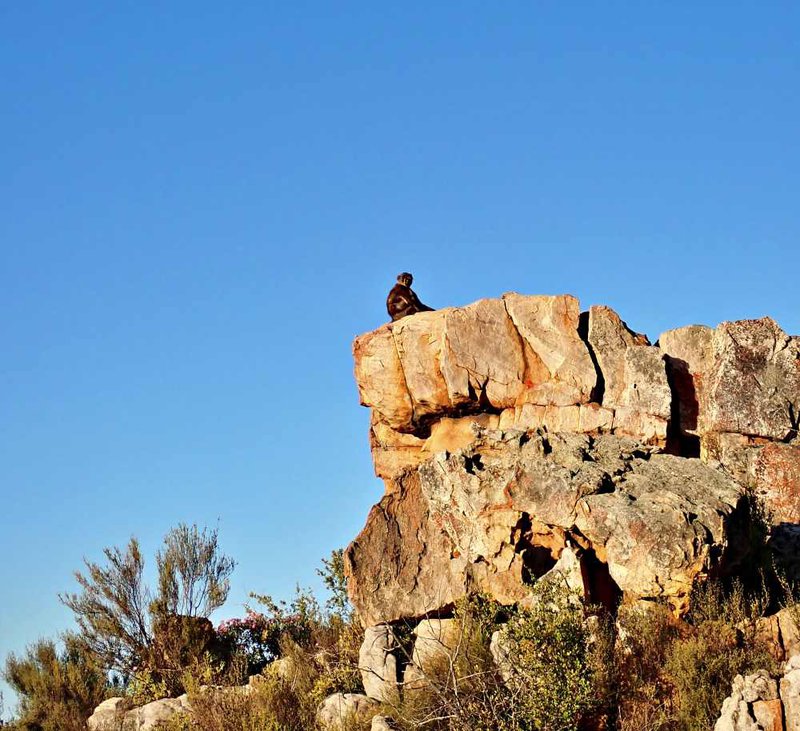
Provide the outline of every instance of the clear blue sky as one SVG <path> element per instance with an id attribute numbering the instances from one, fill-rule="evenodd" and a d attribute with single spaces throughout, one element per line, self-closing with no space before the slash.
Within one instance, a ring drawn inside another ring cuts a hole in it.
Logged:
<path id="1" fill-rule="evenodd" d="M 55 594 L 75 587 L 70 572 L 135 533 L 151 555 L 165 531 L 180 521 L 219 526 L 223 547 L 239 561 L 225 617 L 238 614 L 249 590 L 288 596 L 296 582 L 315 585 L 318 560 L 354 537 L 383 488 L 372 474 L 367 442 L 367 411 L 359 407 L 352 377 L 351 339 L 385 321 L 384 298 L 398 271 L 413 271 L 419 296 L 436 308 L 512 291 L 576 294 L 584 304 L 609 303 L 635 328 L 653 337 L 668 327 L 771 314 L 790 333 L 800 333 L 798 274 L 800 235 L 800 4 L 789 2 L 223 3 L 75 2 L 5 2 L 0 7 L 0 490 L 0 656 L 71 626 Z"/>

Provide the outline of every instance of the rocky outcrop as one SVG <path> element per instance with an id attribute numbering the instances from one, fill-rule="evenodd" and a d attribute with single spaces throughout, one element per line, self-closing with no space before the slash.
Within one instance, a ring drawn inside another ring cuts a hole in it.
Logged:
<path id="1" fill-rule="evenodd" d="M 683 328 L 663 334 L 659 341 L 675 374 L 676 429 L 684 438 L 695 437 L 701 459 L 723 469 L 762 496 L 772 511 L 774 522 L 800 523 L 800 446 L 797 442 L 800 407 L 800 338 L 788 336 L 771 318 L 721 323 L 716 329 L 696 327 Z"/>
<path id="2" fill-rule="evenodd" d="M 411 316 L 356 338 L 354 346 L 356 379 L 362 404 L 371 408 L 370 439 L 376 473 L 385 480 L 386 494 L 370 513 L 365 527 L 345 553 L 351 597 L 365 625 L 444 615 L 466 591 L 477 587 L 505 603 L 526 601 L 533 581 L 550 571 L 568 546 L 579 563 L 587 597 L 611 605 L 619 600 L 666 599 L 680 613 L 696 578 L 735 570 L 747 548 L 737 535 L 744 512 L 742 492 L 751 487 L 764 497 L 776 523 L 800 523 L 800 443 L 796 441 L 800 406 L 800 339 L 787 336 L 771 318 L 725 323 L 715 328 L 692 326 L 663 333 L 656 344 L 630 329 L 612 309 L 597 305 L 582 313 L 575 297 L 505 294 L 502 298 Z"/>
<path id="3" fill-rule="evenodd" d="M 578 550 L 586 593 L 593 600 L 613 605 L 620 592 L 632 600 L 664 598 L 682 609 L 695 577 L 737 562 L 735 537 L 742 508 L 742 489 L 724 474 L 699 462 L 662 454 L 654 454 L 637 443 L 617 437 L 488 430 L 477 435 L 472 447 L 452 453 L 442 452 L 397 479 L 397 488 L 372 509 L 365 528 L 347 550 L 351 596 L 364 622 L 369 625 L 440 613 L 472 588 L 484 590 L 505 604 L 525 601 L 535 580 L 551 570 L 568 544 Z"/>
<path id="4" fill-rule="evenodd" d="M 794 655 L 785 665 L 782 676 L 776 679 L 763 670 L 744 677 L 739 675 L 734 679 L 731 695 L 724 701 L 720 716 L 714 727 L 714 731 L 797 731 L 800 727 L 800 655 Z"/>

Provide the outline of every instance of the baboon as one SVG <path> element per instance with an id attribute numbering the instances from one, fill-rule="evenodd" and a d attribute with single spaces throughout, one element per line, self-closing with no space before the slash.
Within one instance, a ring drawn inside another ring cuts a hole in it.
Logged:
<path id="1" fill-rule="evenodd" d="M 387 298 L 387 310 L 393 322 L 407 316 L 423 311 L 432 311 L 432 308 L 422 303 L 411 288 L 413 278 L 410 273 L 404 272 L 397 276 L 397 282 L 391 290 Z"/>

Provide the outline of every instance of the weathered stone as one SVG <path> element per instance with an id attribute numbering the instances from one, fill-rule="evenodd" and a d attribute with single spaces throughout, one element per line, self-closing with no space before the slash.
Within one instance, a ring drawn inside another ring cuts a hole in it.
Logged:
<path id="1" fill-rule="evenodd" d="M 610 575 L 625 593 L 638 598 L 666 598 L 679 610 L 684 610 L 694 578 L 708 565 L 709 550 L 724 542 L 729 530 L 728 523 L 742 497 L 741 488 L 724 475 L 693 461 L 667 455 L 654 455 L 648 461 L 636 461 L 620 489 L 612 493 L 590 495 L 580 502 L 576 526 L 608 564 Z"/>
<path id="2" fill-rule="evenodd" d="M 667 420 L 670 415 L 671 393 L 667 379 L 663 354 L 659 348 L 652 346 L 636 346 L 628 349 L 625 353 L 624 387 L 620 397 L 619 406 Z"/>
<path id="3" fill-rule="evenodd" d="M 131 717 L 135 718 L 134 726 L 130 727 L 136 731 L 156 731 L 159 725 L 168 721 L 177 715 L 188 712 L 190 708 L 184 697 L 180 698 L 156 700 L 141 707 L 125 714 L 126 724 Z"/>
<path id="4" fill-rule="evenodd" d="M 714 731 L 761 731 L 752 717 L 750 711 L 748 704 L 739 697 L 735 696 L 726 699 L 723 703 L 721 714 L 714 727 Z"/>
<path id="5" fill-rule="evenodd" d="M 430 437 L 424 442 L 421 458 L 417 465 L 437 452 L 452 452 L 467 448 L 475 442 L 481 430 L 497 428 L 500 422 L 500 416 L 493 414 L 477 414 L 458 418 L 444 418 L 432 425 Z"/>
<path id="6" fill-rule="evenodd" d="M 786 731 L 800 731 L 800 655 L 795 655 L 788 660 L 784 669 L 784 675 L 780 680 L 780 696 L 783 703 Z"/>
<path id="7" fill-rule="evenodd" d="M 380 715 L 372 717 L 371 727 L 371 731 L 393 731 L 394 727 L 388 717 Z"/>
<path id="8" fill-rule="evenodd" d="M 446 316 L 440 311 L 418 313 L 412 317 L 406 317 L 393 324 L 392 331 L 396 348 L 400 361 L 406 387 L 411 399 L 415 423 L 423 423 L 429 416 L 439 416 L 451 408 L 451 402 L 447 385 L 439 366 L 445 343 L 445 330 Z"/>
<path id="9" fill-rule="evenodd" d="M 623 404 L 622 398 L 628 383 L 626 372 L 626 355 L 629 350 L 638 346 L 650 346 L 646 337 L 631 330 L 611 308 L 604 306 L 592 306 L 589 311 L 588 320 L 588 340 L 603 376 L 603 405 L 618 406 Z"/>
<path id="10" fill-rule="evenodd" d="M 800 653 L 800 634 L 794 616 L 794 612 L 787 607 L 772 615 L 759 618 L 756 623 L 756 630 L 758 639 L 766 644 L 777 661 L 785 661 L 794 654 Z"/>
<path id="11" fill-rule="evenodd" d="M 661 417 L 627 407 L 618 407 L 614 413 L 613 430 L 615 434 L 632 436 L 636 437 L 649 444 L 664 444 L 667 435 L 668 421 Z"/>
<path id="12" fill-rule="evenodd" d="M 366 628 L 364 640 L 359 651 L 359 668 L 366 695 L 382 702 L 396 702 L 398 698 L 397 693 L 398 667 L 396 654 L 398 650 L 398 643 L 393 631 L 388 625 L 379 625 Z"/>
<path id="13" fill-rule="evenodd" d="M 703 435 L 701 442 L 701 458 L 706 462 L 722 468 L 737 481 L 753 489 L 763 501 L 774 524 L 786 523 L 793 524 L 800 523 L 800 443 L 787 444 L 736 433 L 719 433 L 711 432 Z"/>
<path id="14" fill-rule="evenodd" d="M 551 296 L 526 296 L 510 293 L 499 299 L 484 299 L 465 307 L 419 313 L 360 336 L 354 341 L 355 372 L 361 403 L 374 409 L 378 421 L 398 432 L 425 436 L 430 425 L 439 419 L 492 409 L 500 410 L 528 403 L 546 406 L 573 406 L 589 402 L 598 378 L 587 347 L 578 334 L 579 302 L 569 295 Z"/>
<path id="15" fill-rule="evenodd" d="M 430 686 L 430 682 L 422 670 L 410 661 L 406 666 L 403 675 L 403 698 L 408 698 L 416 692 L 427 690 Z"/>
<path id="16" fill-rule="evenodd" d="M 597 375 L 586 345 L 578 334 L 580 311 L 578 300 L 568 295 L 556 296 L 524 296 L 514 293 L 507 293 L 503 298 L 508 314 L 527 347 L 525 352 L 527 357 L 524 402 L 542 405 L 566 406 L 588 402 L 596 385 Z"/>
<path id="17" fill-rule="evenodd" d="M 356 380 L 362 405 L 373 408 L 380 416 L 382 421 L 397 431 L 404 432 L 412 431 L 414 427 L 413 408 L 390 325 L 386 325 L 372 332 L 367 333 L 355 339 L 353 346 Z"/>
<path id="18" fill-rule="evenodd" d="M 663 354 L 660 349 L 649 345 L 647 338 L 630 330 L 614 311 L 607 307 L 593 305 L 588 314 L 588 340 L 602 375 L 602 406 L 614 411 L 613 428 L 615 432 L 641 438 L 649 442 L 663 443 L 666 438 L 667 427 L 671 406 L 671 396 Z"/>
<path id="19" fill-rule="evenodd" d="M 350 731 L 360 723 L 367 723 L 378 713 L 379 703 L 375 700 L 360 694 L 349 694 L 337 693 L 326 698 L 321 704 L 317 713 L 317 722 L 322 731 Z"/>
<path id="20" fill-rule="evenodd" d="M 800 412 L 800 340 L 791 338 L 770 318 L 723 323 L 716 328 L 712 342 L 713 363 L 701 401 L 701 421 L 707 431 L 737 433 L 779 440 L 783 440 L 797 433 L 798 419 Z"/>
<path id="21" fill-rule="evenodd" d="M 396 488 L 371 509 L 365 527 L 345 551 L 348 576 L 348 592 L 357 604 L 362 623 L 367 626 L 380 624 L 400 619 L 424 616 L 430 608 L 451 604 L 463 591 L 461 575 L 464 569 L 464 560 L 451 556 L 451 542 L 436 524 L 421 493 L 418 472 L 412 471 L 399 478 Z"/>
<path id="22" fill-rule="evenodd" d="M 755 455 L 753 440 L 745 435 L 734 433 L 719 433 L 712 432 L 703 434 L 700 443 L 700 458 L 707 463 L 722 469 L 737 481 L 744 485 L 752 486 L 753 462 Z"/>
<path id="23" fill-rule="evenodd" d="M 417 465 L 427 457 L 422 452 L 426 440 L 414 435 L 397 431 L 381 420 L 373 410 L 369 436 L 374 468 L 377 476 L 388 481 L 406 469 Z"/>
<path id="24" fill-rule="evenodd" d="M 544 585 L 550 585 L 565 589 L 570 596 L 583 597 L 584 593 L 584 584 L 580 561 L 577 555 L 576 550 L 570 547 L 565 547 L 554 566 L 539 578 L 536 586 L 540 588 Z"/>
<path id="25" fill-rule="evenodd" d="M 577 300 L 569 296 L 531 297 L 511 293 L 464 307 L 420 313 L 359 337 L 353 347 L 361 402 L 373 407 L 370 436 L 376 471 L 386 481 L 387 495 L 371 512 L 364 529 L 345 554 L 351 595 L 367 626 L 442 614 L 469 590 L 478 589 L 505 603 L 527 602 L 533 582 L 547 574 L 568 544 L 574 547 L 587 597 L 612 605 L 621 590 L 627 602 L 664 598 L 681 613 L 694 579 L 713 571 L 735 571 L 747 546 L 736 526 L 744 516 L 741 489 L 749 486 L 765 499 L 780 528 L 800 522 L 800 441 L 795 441 L 800 420 L 800 340 L 789 337 L 770 319 L 724 323 L 715 329 L 695 325 L 663 333 L 657 347 L 629 329 L 610 308 L 594 307 L 580 316 Z M 775 528 L 771 546 L 784 559 L 791 554 Z M 651 454 L 659 447 L 682 457 Z"/>
<path id="26" fill-rule="evenodd" d="M 723 703 L 720 717 L 714 727 L 715 731 L 782 731 L 783 727 L 782 705 L 778 695 L 778 686 L 776 680 L 770 677 L 766 671 L 761 670 L 745 677 L 738 675 L 734 678 L 731 694 Z"/>
<path id="27" fill-rule="evenodd" d="M 427 673 L 440 664 L 453 660 L 455 650 L 460 640 L 460 629 L 457 621 L 453 619 L 425 619 L 418 624 L 414 630 L 415 638 L 412 655 L 412 663 L 423 672 Z"/>
<path id="28" fill-rule="evenodd" d="M 491 636 L 490 645 L 490 652 L 503 680 L 507 682 L 513 677 L 514 667 L 514 661 L 511 650 L 507 641 L 505 633 L 501 630 L 495 630 Z"/>
<path id="29" fill-rule="evenodd" d="M 775 523 L 800 523 L 800 445 L 774 443 L 763 446 L 754 456 L 753 465 L 754 489 L 763 498 Z"/>
<path id="30" fill-rule="evenodd" d="M 731 532 L 743 490 L 723 473 L 699 462 L 666 455 L 650 455 L 646 446 L 616 437 L 491 431 L 480 434 L 470 448 L 452 453 L 438 453 L 397 479 L 396 490 L 371 511 L 365 528 L 346 552 L 350 594 L 362 620 L 369 625 L 428 615 L 450 606 L 471 587 L 485 591 L 504 604 L 522 601 L 530 594 L 531 581 L 551 570 L 570 536 L 582 549 L 597 557 L 593 572 L 605 570 L 629 600 L 662 598 L 683 610 L 695 576 L 708 570 L 724 554 L 726 565 L 735 566 L 740 543 Z"/>
<path id="31" fill-rule="evenodd" d="M 446 381 L 451 404 L 455 407 L 467 404 L 479 405 L 483 401 L 496 410 L 513 406 L 524 387 L 525 361 L 521 339 L 506 311 L 503 300 L 485 299 L 463 308 L 445 310 L 446 345 L 441 362 L 441 370 Z"/>
<path id="32" fill-rule="evenodd" d="M 783 706 L 780 700 L 776 698 L 772 700 L 763 700 L 755 701 L 752 705 L 752 713 L 758 727 L 764 731 L 784 731 L 783 716 Z"/>
<path id="33" fill-rule="evenodd" d="M 91 731 L 117 731 L 122 721 L 124 714 L 131 709 L 131 702 L 129 698 L 121 697 L 115 697 L 106 700 L 99 704 L 87 721 L 87 728 Z"/>
<path id="34" fill-rule="evenodd" d="M 706 386 L 706 379 L 713 364 L 712 343 L 714 330 L 706 326 L 693 325 L 663 332 L 657 342 L 666 357 L 667 369 L 674 395 L 674 408 L 672 416 L 677 421 L 673 425 L 678 436 L 684 442 L 680 454 L 696 453 L 696 442 L 698 435 L 704 431 L 699 423 L 699 406 L 702 392 Z"/>

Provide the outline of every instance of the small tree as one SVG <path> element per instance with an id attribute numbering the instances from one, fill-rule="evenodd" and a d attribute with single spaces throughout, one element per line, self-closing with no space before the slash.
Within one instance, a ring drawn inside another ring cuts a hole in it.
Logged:
<path id="1" fill-rule="evenodd" d="M 60 595 L 61 601 L 72 610 L 79 628 L 80 641 L 102 666 L 127 678 L 136 670 L 157 662 L 152 656 L 155 629 L 177 625 L 168 621 L 170 617 L 206 617 L 226 600 L 229 589 L 229 577 L 235 565 L 234 561 L 219 551 L 217 531 L 181 525 L 167 532 L 162 549 L 157 554 L 158 589 L 155 595 L 143 580 L 144 560 L 137 539 L 131 538 L 125 551 L 115 547 L 105 549 L 106 565 L 86 561 L 86 573 L 76 572 L 75 576 L 82 589 L 80 593 Z"/>
<path id="2" fill-rule="evenodd" d="M 163 549 L 156 554 L 159 580 L 159 590 L 155 610 L 163 614 L 197 617 L 207 617 L 226 602 L 230 587 L 229 578 L 235 566 L 235 561 L 219 552 L 217 530 L 198 530 L 197 525 L 189 526 L 181 524 L 165 536 Z"/>
<path id="3" fill-rule="evenodd" d="M 317 574 L 321 577 L 325 586 L 330 591 L 330 596 L 326 603 L 326 608 L 329 612 L 340 615 L 345 622 L 352 616 L 352 608 L 347 591 L 347 582 L 344 571 L 344 549 L 336 549 L 332 551 L 329 559 L 322 558 L 323 568 L 316 570 Z"/>

